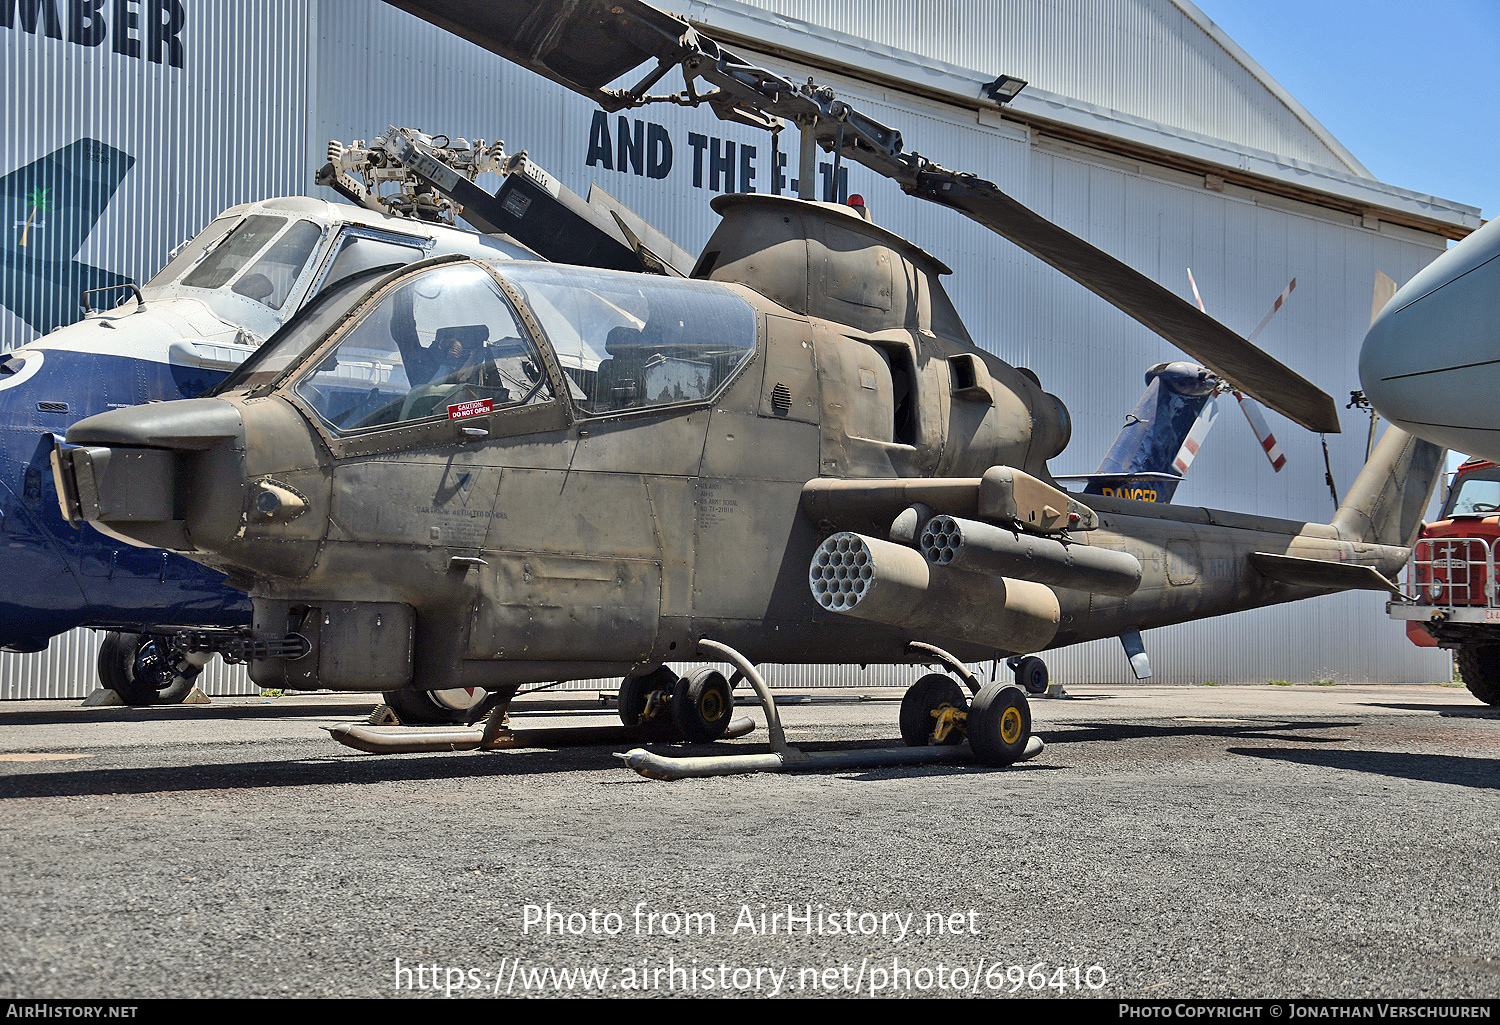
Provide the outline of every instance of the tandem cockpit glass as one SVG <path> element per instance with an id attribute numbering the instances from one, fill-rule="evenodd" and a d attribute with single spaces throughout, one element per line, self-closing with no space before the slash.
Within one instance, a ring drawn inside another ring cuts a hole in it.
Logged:
<path id="1" fill-rule="evenodd" d="M 519 291 L 550 342 L 566 377 L 575 407 L 587 416 L 709 400 L 755 354 L 756 316 L 749 304 L 724 286 L 710 282 L 582 269 L 538 263 L 504 265 L 499 271 Z"/>
<path id="2" fill-rule="evenodd" d="M 754 354 L 757 317 L 749 304 L 723 285 L 511 261 L 493 268 L 519 296 L 545 337 L 536 339 L 489 268 L 471 262 L 427 268 L 397 283 L 343 332 L 332 352 L 321 350 L 294 386 L 295 393 L 329 426 L 341 434 L 370 431 L 442 416 L 450 419 L 555 401 L 564 384 L 577 413 L 590 416 L 709 401 Z M 549 345 L 563 376 L 554 383 L 539 346 Z M 262 375 L 274 372 L 275 353 L 254 369 Z"/>
<path id="3" fill-rule="evenodd" d="M 542 357 L 496 280 L 479 264 L 463 263 L 431 268 L 399 282 L 343 334 L 337 348 L 323 356 L 295 385 L 295 393 L 338 433 L 378 429 L 441 416 L 451 418 L 552 401 L 556 397 Z"/>

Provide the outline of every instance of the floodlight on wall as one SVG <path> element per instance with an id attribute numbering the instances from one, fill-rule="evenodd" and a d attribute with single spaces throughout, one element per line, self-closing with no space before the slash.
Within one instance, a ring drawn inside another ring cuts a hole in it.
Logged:
<path id="1" fill-rule="evenodd" d="M 1008 103 L 1026 87 L 1028 81 L 1005 75 L 1000 75 L 994 81 L 983 86 L 982 91 L 990 98 L 1001 105 Z"/>

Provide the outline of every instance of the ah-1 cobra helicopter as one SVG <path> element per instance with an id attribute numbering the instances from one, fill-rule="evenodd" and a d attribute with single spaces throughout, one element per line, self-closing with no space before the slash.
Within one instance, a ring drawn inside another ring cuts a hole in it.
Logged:
<path id="1" fill-rule="evenodd" d="M 981 761 L 1003 765 L 1029 754 L 1030 714 L 1021 688 L 975 679 L 963 665 L 1348 589 L 1391 589 L 1440 470 L 1442 449 L 1390 429 L 1328 525 L 1071 493 L 1057 487 L 1046 466 L 1069 442 L 1068 410 L 1033 377 L 975 346 L 942 286 L 939 259 L 841 205 L 742 193 L 713 200 L 722 219 L 688 278 L 449 256 L 332 289 L 207 397 L 109 412 L 75 423 L 53 458 L 64 513 L 122 538 L 172 549 L 223 571 L 252 597 L 255 622 L 248 633 L 180 637 L 182 646 L 236 651 L 261 685 L 364 690 L 485 687 L 493 740 L 506 703 L 525 684 L 622 674 L 620 713 L 627 725 L 667 716 L 688 740 L 721 737 L 729 721 L 730 683 L 716 670 L 679 678 L 664 663 L 709 654 L 730 663 L 764 694 L 755 663 L 943 663 L 973 691 L 938 673 L 921 678 L 902 703 L 902 737 L 919 749 L 967 740 Z M 762 127 L 800 126 L 805 188 L 819 146 L 894 178 L 910 195 L 964 212 L 1059 269 L 1180 347 L 1230 386 L 1317 432 L 1340 429 L 1332 398 L 1175 294 L 1013 201 L 995 185 L 904 151 L 900 136 L 810 83 L 800 88 L 726 51 L 681 20 L 634 0 L 534 3 L 398 0 L 402 6 L 614 109 L 654 100 L 644 90 L 680 65 L 688 90 L 668 98 Z M 652 59 L 657 64 L 633 90 L 605 86 Z"/>

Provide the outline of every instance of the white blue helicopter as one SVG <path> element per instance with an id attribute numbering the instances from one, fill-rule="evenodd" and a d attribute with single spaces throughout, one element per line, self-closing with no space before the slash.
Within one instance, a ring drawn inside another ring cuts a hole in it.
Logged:
<path id="1" fill-rule="evenodd" d="M 140 548 L 67 523 L 60 514 L 49 461 L 53 443 L 75 421 L 112 408 L 196 396 L 219 381 L 287 323 L 311 312 L 323 290 L 352 276 L 451 252 L 486 258 L 538 259 L 538 254 L 508 238 L 486 235 L 415 217 L 300 197 L 271 199 L 229 208 L 174 253 L 167 265 L 142 285 L 72 259 L 133 161 L 103 144 L 86 138 L 0 178 L 0 202 L 14 227 L 1 246 L 0 302 L 45 335 L 0 357 L 0 580 L 0 651 L 33 652 L 45 649 L 51 637 L 81 625 L 111 630 L 99 654 L 100 681 L 131 704 L 169 703 L 184 698 L 210 655 L 172 653 L 151 631 L 166 624 L 232 628 L 250 622 L 250 602 L 212 571 L 169 552 Z M 445 719 L 469 697 L 432 694 L 430 707 L 409 709 L 411 718 Z M 425 198 L 434 215 L 441 213 L 441 199 Z"/>

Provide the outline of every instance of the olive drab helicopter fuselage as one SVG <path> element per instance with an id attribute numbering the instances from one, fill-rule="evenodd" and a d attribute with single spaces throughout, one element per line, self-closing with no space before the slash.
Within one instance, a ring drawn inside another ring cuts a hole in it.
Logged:
<path id="1" fill-rule="evenodd" d="M 255 621 L 247 635 L 179 637 L 182 649 L 232 650 L 262 686 L 362 690 L 483 688 L 496 694 L 484 742 L 494 741 L 504 703 L 521 685 L 619 675 L 626 725 L 669 709 L 681 735 L 700 740 L 723 736 L 732 702 L 722 674 L 676 676 L 664 663 L 710 657 L 732 664 L 760 692 L 778 755 L 789 754 L 755 663 L 943 664 L 975 693 L 971 704 L 951 678 L 924 676 L 902 703 L 902 737 L 918 748 L 968 740 L 980 759 L 999 765 L 1031 754 L 1025 696 L 995 680 L 982 688 L 963 663 L 1017 655 L 1186 621 L 1353 588 L 1392 589 L 1441 467 L 1441 449 L 1389 430 L 1328 525 L 1064 492 L 1046 467 L 1070 440 L 1068 411 L 1036 378 L 976 346 L 944 289 L 940 261 L 846 206 L 755 194 L 717 197 L 721 221 L 688 277 L 449 257 L 346 283 L 306 309 L 208 397 L 107 412 L 74 424 L 53 460 L 64 515 L 136 543 L 170 548 L 224 572 L 251 596 Z M 690 84 L 676 102 L 709 102 L 720 115 L 772 127 L 785 117 L 802 126 L 804 167 L 820 145 L 897 180 L 910 194 L 971 216 L 1056 267 L 1190 353 L 1229 385 L 1315 430 L 1339 429 L 1331 397 L 1158 284 L 1030 211 L 992 185 L 903 150 L 899 136 L 810 84 L 797 90 L 638 0 L 539 5 L 519 22 L 511 5 L 451 0 L 402 0 L 401 4 L 614 108 L 653 100 L 643 90 L 677 61 Z M 651 56 L 660 64 L 632 93 L 600 87 Z M 595 64 L 565 64 L 563 52 L 589 53 Z M 695 75 L 718 87 L 711 95 L 692 91 Z"/>
<path id="2" fill-rule="evenodd" d="M 911 663 L 913 640 L 939 646 L 966 661 L 1003 657 L 1308 596 L 1339 585 L 1256 569 L 1254 559 L 1394 573 L 1413 506 L 1384 499 L 1385 519 L 1357 518 L 1374 501 L 1357 485 L 1335 525 L 1306 524 L 1090 496 L 1087 508 L 1048 485 L 1046 462 L 1068 443 L 1068 412 L 1034 378 L 974 346 L 941 284 L 942 263 L 845 207 L 743 194 L 714 201 L 724 218 L 691 279 L 444 258 L 346 287 L 261 351 L 211 397 L 101 414 L 70 430 L 58 471 L 69 513 L 127 538 L 183 551 L 250 591 L 255 608 L 252 678 L 263 686 L 373 690 L 479 687 L 503 691 L 524 683 L 646 673 L 667 661 L 693 658 L 703 637 L 730 645 L 755 663 Z M 1016 468 L 1068 523 L 1002 525 L 1069 551 L 1091 547 L 1133 560 L 1139 585 L 1094 589 L 1032 583 L 1022 570 L 1000 575 L 1000 592 L 953 586 L 942 604 L 953 623 L 867 620 L 824 605 L 808 582 L 821 543 L 846 531 L 882 545 L 906 508 L 981 520 L 992 468 Z M 477 370 L 449 369 L 464 339 L 486 350 Z M 292 659 L 274 645 L 294 636 L 306 642 Z M 1412 444 L 1399 440 L 1383 461 L 1408 458 Z M 989 630 L 964 622 L 976 616 L 1001 623 Z"/>

